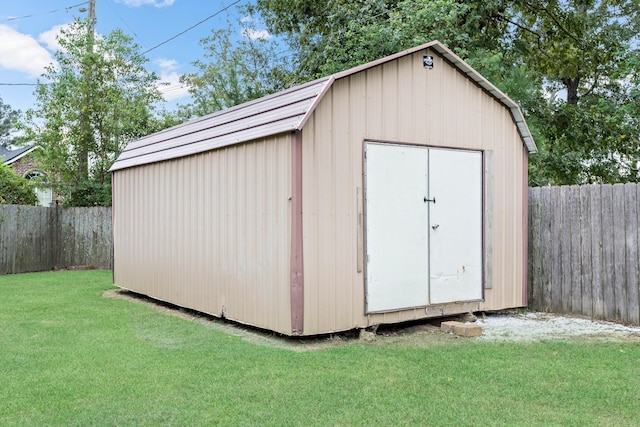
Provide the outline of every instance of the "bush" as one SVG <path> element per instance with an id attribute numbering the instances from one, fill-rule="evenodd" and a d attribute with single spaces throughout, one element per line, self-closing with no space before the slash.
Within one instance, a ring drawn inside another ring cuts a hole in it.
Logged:
<path id="1" fill-rule="evenodd" d="M 0 204 L 11 204 L 36 205 L 38 200 L 34 190 L 26 179 L 15 173 L 11 167 L 3 163 L 0 163 Z"/>
<path id="2" fill-rule="evenodd" d="M 64 206 L 79 206 L 83 207 L 88 206 L 111 206 L 111 182 L 101 183 L 91 179 L 87 180 L 70 189 L 69 193 L 63 200 Z"/>

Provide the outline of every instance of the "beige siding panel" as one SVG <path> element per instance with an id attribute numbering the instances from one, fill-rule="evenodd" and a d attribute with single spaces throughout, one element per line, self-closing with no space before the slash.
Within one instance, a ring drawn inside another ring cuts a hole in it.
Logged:
<path id="1" fill-rule="evenodd" d="M 317 192 L 318 180 L 317 153 L 316 122 L 315 114 L 313 114 L 304 128 L 302 139 L 302 171 L 303 177 L 302 181 L 303 211 L 303 244 L 304 294 L 304 302 L 303 315 L 304 333 L 311 331 L 322 333 L 318 328 L 320 310 L 317 303 L 320 299 L 321 290 L 318 281 L 319 272 L 318 223 L 318 201 Z"/>
<path id="2" fill-rule="evenodd" d="M 335 287 L 335 252 L 341 249 L 336 247 L 335 222 L 335 183 L 336 177 L 335 170 L 334 143 L 319 143 L 316 147 L 316 161 L 322 160 L 322 169 L 318 169 L 318 174 L 315 178 L 315 190 L 311 190 L 317 195 L 317 258 L 318 264 L 317 275 L 315 279 L 319 290 L 316 295 L 318 307 L 332 307 L 332 311 L 318 310 L 314 323 L 322 329 L 335 330 L 332 326 L 337 314 L 337 308 L 334 303 Z M 324 101 L 316 109 L 316 122 L 330 123 L 332 118 L 333 90 L 325 95 Z M 318 141 L 333 141 L 334 133 L 332 127 L 316 126 L 316 133 Z M 310 278 L 305 273 L 305 285 Z M 303 138 L 303 158 L 305 142 Z M 303 198 L 306 193 L 303 186 Z M 305 320 L 305 330 L 308 324 Z"/>
<path id="3" fill-rule="evenodd" d="M 116 171 L 114 175 L 115 285 L 188 308 L 289 334 L 291 330 L 289 288 L 290 232 L 290 202 L 291 140 L 288 134 L 237 145 L 184 158 Z"/>
<path id="4" fill-rule="evenodd" d="M 398 61 L 384 63 L 380 68 L 382 71 L 382 100 L 378 101 L 382 103 L 382 116 L 380 121 L 382 125 L 383 133 L 388 136 L 390 140 L 399 140 L 399 127 L 401 126 L 400 119 L 401 111 L 397 110 L 400 104 L 400 95 L 398 91 L 399 78 L 398 73 Z M 403 97 L 409 94 L 402 94 Z"/>
<path id="5" fill-rule="evenodd" d="M 376 67 L 366 71 L 366 86 L 362 89 L 365 91 L 367 99 L 366 107 L 365 111 L 367 115 L 367 119 L 366 122 L 367 126 L 366 130 L 368 139 L 372 135 L 379 135 L 383 134 L 383 110 L 384 104 L 382 80 L 382 67 Z"/>
<path id="6" fill-rule="evenodd" d="M 352 180 L 353 165 L 360 162 L 360 156 L 354 157 L 353 145 L 349 143 L 350 133 L 348 116 L 351 110 L 349 80 L 336 81 L 333 93 L 333 104 L 341 108 L 332 108 L 335 138 L 334 165 L 335 171 L 333 187 L 335 191 L 335 249 L 334 253 L 335 273 L 333 281 L 338 284 L 331 295 L 336 307 L 335 322 L 331 329 L 338 329 L 338 325 L 353 324 L 353 305 L 351 289 L 357 284 L 352 273 L 357 271 L 357 204 L 355 198 L 356 192 Z M 352 185 L 344 185 L 345 181 L 352 182 Z M 345 118 L 336 115 L 344 114 Z"/>
<path id="7" fill-rule="evenodd" d="M 493 310 L 520 306 L 522 301 L 522 259 L 520 249 L 523 243 L 522 216 L 522 155 L 525 148 L 512 118 L 510 111 L 434 53 L 435 65 L 430 71 L 422 67 L 423 50 L 394 61 L 337 79 L 311 116 L 303 130 L 303 208 L 305 295 L 305 335 L 350 329 L 379 323 L 398 322 L 473 310 Z M 470 304 L 453 304 L 364 316 L 364 274 L 357 271 L 357 188 L 363 186 L 362 153 L 364 139 L 469 149 L 492 150 L 494 169 L 492 183 L 492 251 L 493 289 L 485 289 L 485 302 Z"/>

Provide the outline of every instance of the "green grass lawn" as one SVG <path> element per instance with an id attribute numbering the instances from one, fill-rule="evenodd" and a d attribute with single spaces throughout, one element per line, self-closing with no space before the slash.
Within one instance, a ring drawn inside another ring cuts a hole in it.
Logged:
<path id="1" fill-rule="evenodd" d="M 427 346 L 386 345 L 357 341 L 313 351 L 296 352 L 289 349 L 252 343 L 203 324 L 172 316 L 145 305 L 121 299 L 102 297 L 104 291 L 112 288 L 110 271 L 75 271 L 0 276 L 0 426 L 91 425 L 325 425 L 329 426 L 458 425 L 600 425 L 605 426 L 640 425 L 640 344 L 590 343 L 493 344 L 464 339 Z"/>

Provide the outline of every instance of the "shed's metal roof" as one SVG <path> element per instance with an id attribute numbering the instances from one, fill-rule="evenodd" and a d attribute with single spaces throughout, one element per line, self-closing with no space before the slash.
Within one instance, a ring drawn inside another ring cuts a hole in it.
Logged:
<path id="1" fill-rule="evenodd" d="M 120 155 L 112 167 L 111 171 L 149 163 L 157 162 L 199 153 L 226 146 L 298 129 L 304 117 L 329 81 L 328 77 L 202 117 L 131 142 Z"/>
<path id="2" fill-rule="evenodd" d="M 120 155 L 110 170 L 112 171 L 186 156 L 289 131 L 301 130 L 310 115 L 334 81 L 430 47 L 443 57 L 453 66 L 509 109 L 523 141 L 529 152 L 536 152 L 537 148 L 518 105 L 450 50 L 436 40 L 363 65 L 274 94 L 199 118 L 131 142 Z"/>

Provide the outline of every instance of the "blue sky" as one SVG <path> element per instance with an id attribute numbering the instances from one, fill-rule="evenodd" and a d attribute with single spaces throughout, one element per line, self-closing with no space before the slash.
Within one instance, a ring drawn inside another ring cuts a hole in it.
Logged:
<path id="1" fill-rule="evenodd" d="M 87 18 L 87 12 L 80 12 L 82 8 L 88 8 L 88 3 L 81 0 L 0 0 L 0 96 L 5 104 L 24 111 L 32 106 L 34 101 L 33 86 L 14 86 L 5 84 L 35 83 L 47 64 L 52 63 L 55 47 L 55 37 L 61 27 L 72 22 L 76 17 Z M 204 0 L 96 0 L 96 10 L 97 22 L 96 29 L 99 34 L 106 34 L 119 27 L 141 46 L 141 52 L 150 49 L 232 4 L 235 0 L 208 1 Z M 212 30 L 226 27 L 228 21 L 238 26 L 238 37 L 242 30 L 237 22 L 241 17 L 236 6 L 247 4 L 250 0 L 241 1 L 195 28 L 146 54 L 149 61 L 146 65 L 149 70 L 157 73 L 169 86 L 163 89 L 167 108 L 171 109 L 178 103 L 188 103 L 188 92 L 178 82 L 179 75 L 194 71 L 191 63 L 201 57 L 204 51 L 199 44 L 200 39 L 209 35 Z"/>

